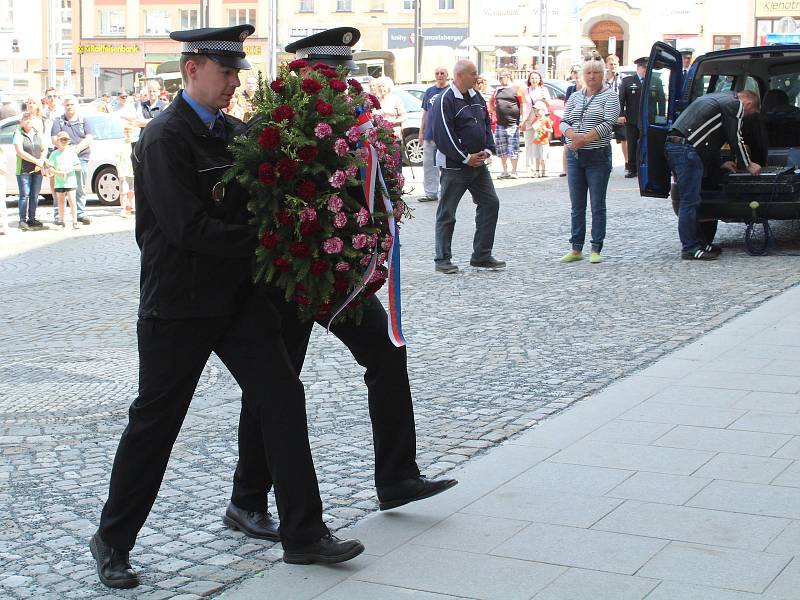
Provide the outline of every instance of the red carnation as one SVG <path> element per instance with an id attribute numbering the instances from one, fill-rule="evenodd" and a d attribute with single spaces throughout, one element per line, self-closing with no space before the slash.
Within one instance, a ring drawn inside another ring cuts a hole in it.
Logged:
<path id="1" fill-rule="evenodd" d="M 298 163 L 295 161 L 287 158 L 283 158 L 278 161 L 277 166 L 277 171 L 281 179 L 293 179 L 296 175 Z"/>
<path id="2" fill-rule="evenodd" d="M 291 106 L 283 104 L 279 106 L 273 110 L 272 116 L 274 121 L 279 122 L 286 120 L 290 120 L 295 114 L 294 110 Z"/>
<path id="3" fill-rule="evenodd" d="M 310 94 L 314 94 L 318 92 L 322 89 L 322 84 L 314 79 L 307 78 L 302 80 L 301 88 L 305 93 Z"/>
<path id="4" fill-rule="evenodd" d="M 312 181 L 305 181 L 297 185 L 295 189 L 295 195 L 300 198 L 306 201 L 311 201 L 315 196 L 317 191 L 316 184 Z"/>
<path id="5" fill-rule="evenodd" d="M 288 63 L 288 70 L 299 70 L 308 67 L 308 62 L 303 59 L 297 59 Z"/>
<path id="6" fill-rule="evenodd" d="M 270 83 L 270 87 L 274 93 L 280 93 L 283 89 L 285 85 L 285 84 L 284 80 L 280 79 L 276 79 Z"/>
<path id="7" fill-rule="evenodd" d="M 268 185 L 272 185 L 276 182 L 277 178 L 274 166 L 270 163 L 263 163 L 259 166 L 258 173 L 258 178 L 263 184 Z"/>
<path id="8" fill-rule="evenodd" d="M 336 276 L 334 282 L 334 289 L 336 293 L 340 295 L 344 295 L 347 291 L 349 286 L 349 282 L 347 278 L 339 276 Z"/>
<path id="9" fill-rule="evenodd" d="M 289 251 L 293 256 L 298 257 L 302 257 L 309 256 L 311 252 L 311 248 L 304 242 L 293 242 L 289 244 Z"/>
<path id="10" fill-rule="evenodd" d="M 318 148 L 314 145 L 308 145 L 302 147 L 298 149 L 297 154 L 299 159 L 305 162 L 310 162 L 315 160 L 318 154 Z"/>
<path id="11" fill-rule="evenodd" d="M 291 262 L 286 258 L 282 256 L 278 256 L 273 259 L 273 264 L 279 272 L 288 272 L 291 268 Z"/>
<path id="12" fill-rule="evenodd" d="M 334 78 L 338 75 L 336 70 L 329 67 L 328 67 L 318 70 L 321 74 L 329 79 Z"/>
<path id="13" fill-rule="evenodd" d="M 279 239 L 278 235 L 273 232 L 268 232 L 263 235 L 261 242 L 261 245 L 268 249 L 272 249 L 276 247 L 279 243 Z"/>
<path id="14" fill-rule="evenodd" d="M 364 90 L 362 86 L 357 80 L 353 79 L 348 79 L 347 82 L 349 85 L 355 92 L 360 93 Z"/>
<path id="15" fill-rule="evenodd" d="M 316 71 L 329 68 L 329 66 L 325 63 L 321 62 L 317 62 L 312 65 L 311 66 L 310 68 Z"/>
<path id="16" fill-rule="evenodd" d="M 344 92 L 347 88 L 346 84 L 342 80 L 334 78 L 329 81 L 329 87 L 333 90 L 337 92 Z"/>
<path id="17" fill-rule="evenodd" d="M 321 226 L 318 220 L 314 220 L 312 221 L 306 221 L 301 223 L 300 228 L 300 232 L 303 237 L 307 237 L 313 235 L 321 230 Z"/>
<path id="18" fill-rule="evenodd" d="M 276 220 L 281 224 L 285 225 L 294 222 L 294 217 L 289 211 L 285 209 L 280 209 L 275 215 Z"/>
<path id="19" fill-rule="evenodd" d="M 366 96 L 369 100 L 372 105 L 373 109 L 377 110 L 381 108 L 381 106 L 380 102 L 376 96 L 370 93 L 366 94 Z"/>
<path id="20" fill-rule="evenodd" d="M 318 259 L 313 261 L 310 268 L 310 272 L 316 276 L 320 276 L 329 270 L 329 263 L 323 259 Z"/>
<path id="21" fill-rule="evenodd" d="M 298 304 L 308 306 L 312 304 L 312 300 L 309 298 L 305 296 L 296 295 L 293 297 L 293 301 Z"/>
<path id="22" fill-rule="evenodd" d="M 258 142 L 264 149 L 270 150 L 277 148 L 280 143 L 280 132 L 277 128 L 271 127 L 265 127 L 260 134 Z"/>
<path id="23" fill-rule="evenodd" d="M 315 104 L 315 110 L 322 116 L 328 116 L 333 114 L 333 106 L 319 98 Z"/>

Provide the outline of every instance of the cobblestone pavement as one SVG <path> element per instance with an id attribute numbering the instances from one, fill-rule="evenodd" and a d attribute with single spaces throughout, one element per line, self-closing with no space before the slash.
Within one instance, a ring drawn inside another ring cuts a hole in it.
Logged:
<path id="1" fill-rule="evenodd" d="M 111 593 L 97 582 L 87 545 L 106 494 L 110 463 L 136 389 L 135 311 L 137 299 L 138 257 L 129 222 L 116 219 L 113 210 L 93 207 L 97 223 L 77 232 L 18 233 L 0 240 L 0 294 L 3 320 L 0 335 L 0 499 L 5 509 L 0 519 L 0 598 L 99 598 L 186 599 L 218 594 L 235 581 L 259 571 L 280 556 L 278 549 L 225 529 L 219 519 L 227 502 L 236 454 L 237 386 L 216 359 L 209 363 L 173 454 L 162 490 L 132 557 L 144 576 L 137 590 Z M 419 463 L 428 475 L 439 475 L 487 448 L 545 418 L 800 281 L 800 231 L 791 223 L 775 224 L 779 253 L 757 259 L 743 252 L 742 225 L 721 225 L 718 240 L 725 250 L 722 260 L 709 264 L 680 262 L 675 218 L 667 201 L 639 198 L 635 185 L 616 168 L 609 189 L 609 223 L 604 264 L 562 264 L 556 259 L 568 249 L 569 207 L 564 178 L 499 182 L 502 207 L 494 254 L 510 263 L 507 271 L 489 272 L 466 268 L 452 277 L 433 273 L 432 234 L 436 204 L 411 202 L 417 213 L 403 231 L 404 314 L 418 427 Z M 312 442 L 328 523 L 337 529 L 376 509 L 372 477 L 372 453 L 366 397 L 360 369 L 337 341 L 317 327 L 304 373 Z M 473 204 L 463 200 L 454 241 L 455 261 L 467 266 L 473 230 Z"/>

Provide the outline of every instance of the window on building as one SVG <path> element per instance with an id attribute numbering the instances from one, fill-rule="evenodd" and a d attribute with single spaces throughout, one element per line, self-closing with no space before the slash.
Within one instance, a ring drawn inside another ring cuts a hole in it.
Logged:
<path id="1" fill-rule="evenodd" d="M 199 11 L 196 9 L 182 9 L 180 12 L 180 16 L 181 30 L 194 29 L 199 27 Z"/>
<path id="2" fill-rule="evenodd" d="M 0 0 L 0 31 L 14 31 L 14 4 L 13 0 Z"/>
<path id="3" fill-rule="evenodd" d="M 105 35 L 112 36 L 125 34 L 125 11 L 121 9 L 101 9 L 99 12 L 99 35 Z"/>
<path id="4" fill-rule="evenodd" d="M 713 35 L 713 50 L 721 50 L 741 47 L 741 35 Z"/>
<path id="5" fill-rule="evenodd" d="M 438 10 L 455 10 L 455 0 L 438 0 Z"/>
<path id="6" fill-rule="evenodd" d="M 336 0 L 336 12 L 352 12 L 352 0 Z"/>
<path id="7" fill-rule="evenodd" d="M 57 56 L 62 57 L 71 57 L 72 53 L 72 0 L 60 0 L 59 7 L 59 14 L 57 20 L 57 25 L 58 31 L 56 35 Z"/>
<path id="8" fill-rule="evenodd" d="M 370 0 L 370 12 L 385 12 L 385 4 L 384 0 Z"/>
<path id="9" fill-rule="evenodd" d="M 171 31 L 170 15 L 168 10 L 156 9 L 154 10 L 145 10 L 145 29 L 144 34 L 154 36 L 167 36 Z"/>
<path id="10" fill-rule="evenodd" d="M 299 12 L 304 13 L 314 13 L 314 0 L 299 0 Z"/>
<path id="11" fill-rule="evenodd" d="M 232 26 L 244 24 L 255 24 L 256 13 L 256 9 L 228 9 L 228 26 Z"/>
<path id="12" fill-rule="evenodd" d="M 415 6 L 415 1 L 413 0 L 403 0 L 403 10 L 413 11 L 416 7 Z"/>

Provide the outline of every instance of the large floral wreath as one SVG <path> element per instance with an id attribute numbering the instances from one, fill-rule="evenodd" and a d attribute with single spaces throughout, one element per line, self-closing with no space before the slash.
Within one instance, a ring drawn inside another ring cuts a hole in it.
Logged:
<path id="1" fill-rule="evenodd" d="M 310 65 L 304 60 L 296 60 L 281 68 L 279 77 L 268 84 L 260 80 L 248 135 L 238 138 L 232 146 L 235 162 L 227 177 L 235 177 L 251 194 L 249 206 L 261 242 L 255 253 L 255 282 L 278 286 L 287 300 L 295 302 L 300 319 L 340 317 L 361 320 L 360 300 L 380 290 L 387 278 L 387 255 L 395 243 L 389 227 L 392 215 L 396 227 L 408 210 L 401 198 L 404 183 L 401 167 L 400 145 L 387 121 L 368 112 L 379 107 L 378 101 L 354 79 L 345 80 L 346 71 L 341 67 L 337 70 L 323 64 Z M 366 205 L 363 182 L 370 157 L 377 157 L 384 177 L 377 176 L 373 211 Z M 391 204 L 384 204 L 385 195 Z"/>

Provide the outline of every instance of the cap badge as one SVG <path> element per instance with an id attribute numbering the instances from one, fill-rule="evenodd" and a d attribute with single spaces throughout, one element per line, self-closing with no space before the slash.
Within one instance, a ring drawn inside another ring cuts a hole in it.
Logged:
<path id="1" fill-rule="evenodd" d="M 351 32 L 347 32 L 343 35 L 342 39 L 342 43 L 346 44 L 350 43 L 353 37 L 353 36 Z"/>
<path id="2" fill-rule="evenodd" d="M 243 32 L 239 34 L 241 35 L 239 37 L 240 41 L 244 42 L 248 36 L 249 34 L 248 32 L 244 31 Z"/>

